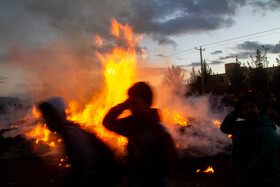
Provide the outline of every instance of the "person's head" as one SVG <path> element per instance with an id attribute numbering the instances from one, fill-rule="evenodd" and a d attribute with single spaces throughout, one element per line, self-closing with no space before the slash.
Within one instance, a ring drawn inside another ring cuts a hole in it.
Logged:
<path id="1" fill-rule="evenodd" d="M 62 123 L 66 120 L 65 108 L 63 99 L 59 97 L 54 97 L 40 103 L 38 105 L 39 110 L 41 111 L 46 123 L 48 128 L 52 131 L 59 131 Z"/>
<path id="2" fill-rule="evenodd" d="M 272 92 L 270 92 L 266 94 L 265 97 L 265 102 L 268 102 L 266 104 L 270 106 L 277 104 L 276 103 L 276 98 L 274 93 Z"/>
<path id="3" fill-rule="evenodd" d="M 128 93 L 129 98 L 128 99 L 129 104 L 129 108 L 134 115 L 144 115 L 150 108 L 152 104 L 153 96 L 152 90 L 150 86 L 147 83 L 143 82 L 138 82 L 133 85 L 133 86 L 129 88 Z"/>
<path id="4" fill-rule="evenodd" d="M 252 94 L 248 94 L 244 96 L 240 99 L 241 108 L 244 116 L 246 120 L 252 121 L 260 119 L 259 118 L 261 109 L 260 102 L 259 98 L 256 95 Z"/>

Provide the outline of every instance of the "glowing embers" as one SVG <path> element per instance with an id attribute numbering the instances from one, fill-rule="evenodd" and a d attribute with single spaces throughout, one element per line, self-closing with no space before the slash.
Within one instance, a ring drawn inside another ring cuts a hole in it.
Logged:
<path id="1" fill-rule="evenodd" d="M 202 172 L 206 173 L 214 173 L 214 169 L 210 166 L 205 170 Z"/>
<path id="2" fill-rule="evenodd" d="M 188 123 L 190 122 L 184 117 L 183 116 L 180 112 L 171 112 L 167 109 L 164 109 L 162 112 L 161 117 L 162 117 L 164 122 L 168 124 L 176 124 L 184 127 L 191 126 Z"/>
<path id="3" fill-rule="evenodd" d="M 188 122 L 187 121 L 182 115 L 178 113 L 174 113 L 173 118 L 175 123 L 180 125 L 183 126 L 188 126 Z"/>
<path id="4" fill-rule="evenodd" d="M 212 121 L 214 125 L 218 127 L 219 129 L 221 125 L 221 122 L 217 120 L 213 119 Z"/>
<path id="5" fill-rule="evenodd" d="M 214 171 L 213 167 L 209 166 L 208 168 L 203 171 L 203 173 L 214 173 Z M 198 169 L 197 168 L 196 173 L 200 173 L 201 171 L 202 170 Z"/>
<path id="6" fill-rule="evenodd" d="M 58 166 L 61 167 L 67 167 L 65 168 L 71 167 L 71 164 L 69 164 L 69 160 L 68 156 L 65 156 L 65 158 L 61 158 L 59 161 L 59 162 Z"/>
<path id="7" fill-rule="evenodd" d="M 30 138 L 36 139 L 36 144 L 39 145 L 45 144 L 49 146 L 50 147 L 55 147 L 56 145 L 56 138 L 54 134 L 49 130 L 48 129 L 44 123 L 44 125 L 39 123 L 38 125 L 25 135 Z M 34 147 L 34 150 L 37 149 L 37 145 L 35 149 Z"/>

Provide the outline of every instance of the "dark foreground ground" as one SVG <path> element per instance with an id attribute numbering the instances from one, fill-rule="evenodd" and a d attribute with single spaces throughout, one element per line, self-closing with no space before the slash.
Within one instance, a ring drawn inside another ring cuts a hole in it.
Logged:
<path id="1" fill-rule="evenodd" d="M 25 186 L 32 187 L 57 187 L 62 186 L 60 182 L 62 178 L 69 169 L 62 166 L 58 167 L 58 162 L 54 162 L 54 160 L 46 157 L 42 158 L 31 158 L 8 160 L 0 160 L 0 186 L 15 187 Z M 171 186 L 174 187 L 188 186 L 191 187 L 223 187 L 238 186 L 237 181 L 230 178 L 230 160 L 229 156 L 220 156 L 216 157 L 212 157 L 189 159 L 184 159 L 178 160 L 176 168 L 176 172 L 171 180 Z M 201 172 L 197 173 L 197 169 L 200 169 L 201 171 L 205 170 L 208 166 L 212 166 L 216 172 L 212 173 L 205 173 Z M 126 186 L 126 182 L 125 177 L 118 186 L 119 187 Z M 276 185 L 280 187 L 280 182 Z"/>
<path id="2" fill-rule="evenodd" d="M 13 187 L 24 186 L 36 186 L 45 187 L 54 186 L 52 187 L 61 186 L 60 181 L 63 176 L 69 169 L 61 166 L 59 167 L 57 163 L 49 158 L 45 157 L 43 158 L 31 158 L 8 160 L 4 160 L 0 161 L 0 186 L 9 186 Z M 218 157 L 197 158 L 193 159 L 184 159 L 178 160 L 176 168 L 176 172 L 171 180 L 171 186 L 177 187 L 184 186 L 216 187 L 223 186 L 229 186 L 230 168 L 230 158 L 227 156 L 220 156 Z M 212 166 L 216 172 L 212 174 L 208 173 L 201 172 L 209 166 Z M 125 179 L 123 179 L 121 184 L 117 187 L 121 187 L 126 185 Z M 202 170 L 197 174 L 197 169 Z"/>

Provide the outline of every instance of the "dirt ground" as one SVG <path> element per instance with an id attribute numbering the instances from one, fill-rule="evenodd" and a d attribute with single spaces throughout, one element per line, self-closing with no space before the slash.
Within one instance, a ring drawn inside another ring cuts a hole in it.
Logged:
<path id="1" fill-rule="evenodd" d="M 49 158 L 24 158 L 26 159 L 4 160 L 0 161 L 0 186 L 15 187 L 19 187 L 23 186 L 34 187 L 40 186 L 41 187 L 57 187 L 61 186 L 61 181 L 63 177 L 69 170 L 69 168 L 58 166 L 59 165 Z M 230 156 L 217 156 L 215 157 L 200 158 L 188 159 L 182 159 L 178 160 L 176 167 L 176 171 L 174 175 L 171 179 L 171 187 L 182 187 L 186 186 L 191 187 L 222 187 L 239 186 L 236 180 L 230 180 Z M 214 173 L 206 173 L 200 172 L 205 170 L 208 166 L 212 166 L 214 170 Z M 125 177 L 117 187 L 122 187 L 126 186 L 126 182 Z M 198 169 L 202 170 L 198 173 L 196 172 Z M 280 186 L 280 182 L 279 184 L 276 186 Z"/>
<path id="2" fill-rule="evenodd" d="M 58 166 L 58 164 L 48 158 L 26 158 L 24 159 L 4 160 L 0 161 L 0 186 L 9 186 L 13 187 L 26 186 L 55 187 L 62 186 L 60 182 L 63 177 L 69 168 Z M 175 173 L 171 180 L 171 186 L 177 187 L 184 186 L 198 186 L 202 187 L 207 186 L 212 187 L 226 186 L 229 178 L 230 169 L 230 158 L 227 156 L 220 157 L 210 157 L 204 158 L 186 159 L 182 159 L 178 160 Z M 213 166 L 215 173 L 211 174 L 201 172 L 209 166 Z M 118 186 L 119 187 L 126 186 L 125 177 Z M 198 173 L 196 171 L 199 169 L 202 171 Z"/>

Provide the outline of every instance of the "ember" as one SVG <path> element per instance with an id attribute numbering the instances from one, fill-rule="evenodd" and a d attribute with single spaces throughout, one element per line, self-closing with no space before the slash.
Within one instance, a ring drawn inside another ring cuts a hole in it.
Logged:
<path id="1" fill-rule="evenodd" d="M 217 120 L 215 120 L 213 119 L 212 121 L 214 125 L 215 125 L 219 128 L 220 128 L 221 122 Z"/>
<path id="2" fill-rule="evenodd" d="M 214 173 L 214 169 L 210 166 L 205 170 L 202 172 L 206 173 Z"/>

